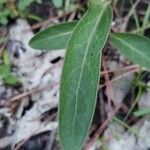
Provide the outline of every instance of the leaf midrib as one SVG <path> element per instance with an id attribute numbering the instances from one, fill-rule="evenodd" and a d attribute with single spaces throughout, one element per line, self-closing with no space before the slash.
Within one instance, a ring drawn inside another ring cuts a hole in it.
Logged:
<path id="1" fill-rule="evenodd" d="M 79 80 L 77 86 L 76 96 L 76 100 L 74 101 L 76 101 L 75 106 L 75 113 L 73 121 L 73 128 L 71 129 L 74 129 L 76 117 L 77 115 L 78 103 L 78 99 L 80 87 L 80 85 L 82 77 L 83 71 L 85 65 L 86 59 L 86 55 L 87 57 L 89 46 L 90 48 L 91 41 L 95 32 L 100 21 L 102 17 L 104 11 L 106 7 L 106 6 L 107 5 L 103 6 L 102 10 L 98 18 L 99 18 L 97 21 L 95 26 L 89 37 L 88 44 L 86 48 L 85 54 L 83 59 L 80 73 Z M 72 137 L 73 139 L 73 134 Z"/>
<path id="2" fill-rule="evenodd" d="M 60 39 L 61 36 L 68 35 L 72 33 L 72 29 L 71 31 L 60 34 L 53 36 L 52 36 L 48 38 L 44 38 L 38 37 L 42 40 L 37 40 L 37 43 L 43 41 L 56 38 L 59 37 Z"/>

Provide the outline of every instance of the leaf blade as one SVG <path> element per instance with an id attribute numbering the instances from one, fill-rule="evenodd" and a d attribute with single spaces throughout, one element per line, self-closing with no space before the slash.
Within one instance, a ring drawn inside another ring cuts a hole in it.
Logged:
<path id="1" fill-rule="evenodd" d="M 133 34 L 125 33 L 114 33 L 113 35 L 112 33 L 111 39 L 114 46 L 118 48 L 123 55 L 131 61 L 144 67 L 150 69 L 150 40 L 142 36 Z"/>
<path id="2" fill-rule="evenodd" d="M 147 115 L 149 115 L 150 113 L 150 108 L 145 108 L 134 112 L 133 115 L 136 117 L 141 117 Z"/>
<path id="3" fill-rule="evenodd" d="M 97 89 L 99 81 L 99 75 L 101 52 L 106 42 L 110 30 L 110 26 L 112 19 L 112 11 L 110 5 L 105 5 L 97 4 L 94 10 L 89 8 L 87 12 L 75 28 L 71 37 L 68 44 L 64 66 L 62 76 L 61 88 L 60 93 L 59 116 L 59 133 L 62 144 L 65 150 L 70 150 L 68 149 L 76 150 L 80 150 L 83 144 L 89 128 L 95 107 L 97 94 Z M 80 121 L 85 120 L 81 124 Z M 103 28 L 100 30 L 98 29 Z"/>
<path id="4" fill-rule="evenodd" d="M 58 8 L 62 7 L 63 5 L 63 0 L 54 0 L 52 1 L 55 7 Z"/>
<path id="5" fill-rule="evenodd" d="M 42 31 L 36 35 L 30 40 L 29 44 L 32 48 L 36 49 L 51 50 L 55 50 L 62 49 L 66 48 L 66 46 L 68 42 L 73 30 L 77 23 L 78 22 L 69 22 L 67 23 L 63 23 L 56 25 L 52 26 L 48 28 L 43 31 Z M 58 42 L 60 43 L 57 43 Z"/>

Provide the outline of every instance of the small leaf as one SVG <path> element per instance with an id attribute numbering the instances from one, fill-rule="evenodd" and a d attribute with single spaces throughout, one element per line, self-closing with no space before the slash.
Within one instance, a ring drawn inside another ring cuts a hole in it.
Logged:
<path id="1" fill-rule="evenodd" d="M 53 3 L 56 8 L 59 8 L 63 6 L 63 0 L 53 0 Z"/>
<path id="2" fill-rule="evenodd" d="M 87 12 L 80 21 L 75 28 L 69 41 L 67 48 L 65 61 L 62 76 L 60 93 L 59 116 L 59 133 L 62 145 L 64 150 L 81 150 L 91 124 L 96 103 L 97 93 L 99 83 L 100 73 L 100 69 L 101 53 L 104 46 L 107 40 L 110 31 L 110 27 L 112 19 L 112 10 L 109 4 L 104 2 L 104 3 L 100 0 L 95 0 L 93 4 L 91 0 L 90 6 Z"/>
<path id="3" fill-rule="evenodd" d="M 0 5 L 3 5 L 5 2 L 5 0 L 0 0 Z"/>
<path id="4" fill-rule="evenodd" d="M 3 64 L 1 65 L 0 66 L 0 76 L 3 78 L 7 78 L 9 76 L 10 72 L 10 66 L 8 65 Z"/>
<path id="5" fill-rule="evenodd" d="M 140 110 L 139 110 L 133 113 L 135 117 L 141 117 L 147 115 L 149 115 L 150 113 L 150 108 L 145 108 Z"/>
<path id="6" fill-rule="evenodd" d="M 62 49 L 66 48 L 66 46 L 71 35 L 73 30 L 77 23 L 78 22 L 72 22 L 68 23 L 64 23 L 49 27 L 49 28 L 43 31 L 42 31 L 36 35 L 32 38 L 29 44 L 32 48 L 38 49 L 49 50 L 55 50 Z"/>
<path id="7" fill-rule="evenodd" d="M 6 78 L 4 78 L 4 80 L 5 84 L 12 85 L 20 85 L 21 83 L 16 76 L 15 76 L 11 74 Z"/>
<path id="8" fill-rule="evenodd" d="M 12 85 L 19 85 L 21 83 L 16 76 L 15 76 L 11 74 L 11 70 L 10 65 L 3 64 L 1 65 L 0 66 L 0 76 L 3 80 L 5 84 Z"/>
<path id="9" fill-rule="evenodd" d="M 112 37 L 112 42 L 120 51 L 124 56 L 135 63 L 147 68 L 150 69 L 150 40 L 142 36 L 137 35 L 133 34 L 121 33 L 114 33 L 116 34 L 112 34 L 111 39 Z"/>
<path id="10" fill-rule="evenodd" d="M 18 4 L 18 7 L 20 11 L 24 11 L 25 9 L 31 5 L 31 3 L 36 2 L 41 3 L 43 1 L 39 0 L 20 0 Z"/>
<path id="11" fill-rule="evenodd" d="M 3 53 L 3 63 L 6 65 L 10 65 L 9 55 L 7 51 L 5 50 Z"/>
<path id="12" fill-rule="evenodd" d="M 143 28 L 149 23 L 150 19 L 150 5 L 149 3 L 147 10 L 146 10 L 143 22 L 142 27 Z M 144 31 L 143 32 L 144 34 Z"/>

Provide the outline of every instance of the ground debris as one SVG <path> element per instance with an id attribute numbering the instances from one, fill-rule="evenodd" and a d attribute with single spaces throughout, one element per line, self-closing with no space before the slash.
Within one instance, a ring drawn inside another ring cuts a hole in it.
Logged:
<path id="1" fill-rule="evenodd" d="M 64 51 L 46 52 L 37 51 L 30 48 L 28 44 L 29 40 L 33 37 L 33 33 L 29 29 L 31 28 L 26 21 L 19 19 L 15 25 L 10 28 L 9 37 L 7 47 L 9 53 L 10 59 L 12 66 L 12 73 L 18 77 L 21 81 L 22 85 L 20 88 L 25 92 L 30 92 L 30 95 L 25 97 L 21 97 L 15 100 L 12 104 L 17 104 L 15 113 L 11 111 L 9 107 L 3 108 L 0 109 L 1 114 L 13 121 L 13 129 L 14 131 L 11 136 L 7 137 L 8 132 L 0 139 L 0 147 L 5 147 L 12 143 L 12 148 L 18 143 L 22 141 L 26 140 L 35 135 L 48 131 L 52 131 L 57 129 L 57 122 L 53 121 L 45 122 L 40 120 L 41 116 L 46 112 L 52 109 L 57 107 L 59 94 L 59 86 L 60 78 L 63 62 L 64 55 Z M 1 97 L 3 100 L 8 99 L 8 103 L 10 97 L 21 94 L 16 92 L 9 92 L 2 82 L 1 87 L 3 87 L 0 91 L 1 93 L 5 92 L 5 96 Z M 32 90 L 36 89 L 45 89 L 40 91 L 32 94 Z M 1 142 L 8 138 L 7 143 Z M 58 58 L 62 58 L 55 62 L 53 60 Z M 12 126 L 12 124 L 8 123 L 8 127 Z"/>

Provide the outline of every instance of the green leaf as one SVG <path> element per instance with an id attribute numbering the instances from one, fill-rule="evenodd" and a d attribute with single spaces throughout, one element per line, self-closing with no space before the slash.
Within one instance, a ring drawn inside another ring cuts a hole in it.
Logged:
<path id="1" fill-rule="evenodd" d="M 16 76 L 12 75 L 11 72 L 10 63 L 9 65 L 7 64 L 4 64 L 0 65 L 0 76 L 3 80 L 5 84 L 12 85 L 19 85 L 21 83 Z"/>
<path id="2" fill-rule="evenodd" d="M 0 0 L 0 5 L 3 5 L 5 2 L 5 0 Z"/>
<path id="3" fill-rule="evenodd" d="M 53 3 L 55 7 L 59 8 L 63 6 L 63 0 L 53 0 Z"/>
<path id="4" fill-rule="evenodd" d="M 150 115 L 150 108 L 146 108 L 139 110 L 133 113 L 135 117 L 141 117 L 146 115 Z"/>
<path id="5" fill-rule="evenodd" d="M 6 84 L 11 85 L 20 85 L 21 83 L 16 76 L 15 76 L 11 74 L 8 74 L 10 75 L 6 78 L 4 78 L 5 85 Z"/>
<path id="6" fill-rule="evenodd" d="M 31 3 L 35 2 L 40 3 L 43 1 L 41 0 L 20 0 L 18 4 L 18 7 L 20 11 L 24 11 L 27 7 L 31 5 Z"/>
<path id="7" fill-rule="evenodd" d="M 145 13 L 144 19 L 143 22 L 142 27 L 144 27 L 149 23 L 150 17 L 150 4 L 149 4 L 146 12 Z"/>
<path id="8" fill-rule="evenodd" d="M 28 14 L 27 18 L 37 21 L 40 21 L 38 22 L 43 21 L 42 18 L 36 15 L 32 14 Z"/>
<path id="9" fill-rule="evenodd" d="M 73 30 L 77 23 L 78 22 L 67 22 L 69 23 L 64 23 L 49 27 L 49 28 L 43 31 L 42 31 L 33 37 L 29 43 L 29 45 L 33 48 L 37 49 L 50 50 L 55 50 L 62 49 L 66 48 L 66 46 L 71 35 Z"/>
<path id="10" fill-rule="evenodd" d="M 91 3 L 89 8 L 87 12 L 76 26 L 70 39 L 67 48 L 66 56 L 63 70 L 61 84 L 60 93 L 59 116 L 59 133 L 60 137 L 64 150 L 81 150 L 91 124 L 96 103 L 98 84 L 99 86 L 100 70 L 101 52 L 107 40 L 110 31 L 110 27 L 112 19 L 112 11 L 111 7 L 108 3 L 104 3 L 100 2 L 101 0 L 97 3 Z"/>
<path id="11" fill-rule="evenodd" d="M 116 34 L 112 34 L 111 39 L 112 37 L 112 42 L 120 51 L 124 56 L 135 63 L 147 68 L 150 69 L 150 40 L 142 36 L 137 35 L 133 34 L 121 33 L 114 33 Z"/>
<path id="12" fill-rule="evenodd" d="M 5 50 L 3 53 L 3 63 L 6 65 L 10 65 L 9 55 L 7 51 Z"/>
<path id="13" fill-rule="evenodd" d="M 7 78 L 9 76 L 10 72 L 10 66 L 8 65 L 3 64 L 1 65 L 0 66 L 0 77 L 5 78 Z"/>

